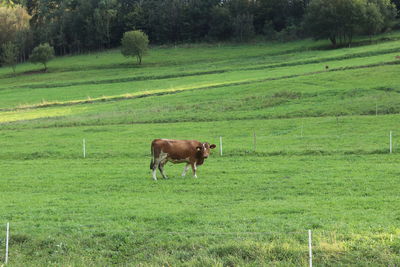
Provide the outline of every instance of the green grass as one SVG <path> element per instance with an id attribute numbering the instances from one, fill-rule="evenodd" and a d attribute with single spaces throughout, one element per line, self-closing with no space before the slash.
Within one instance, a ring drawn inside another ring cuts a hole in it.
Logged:
<path id="1" fill-rule="evenodd" d="M 399 192 L 399 160 L 400 66 L 394 57 L 400 54 L 399 33 L 379 36 L 372 45 L 360 38 L 355 47 L 329 50 L 326 42 L 305 41 L 246 45 L 193 45 L 152 48 L 140 68 L 118 54 L 117 50 L 85 55 L 56 58 L 49 66 L 49 73 L 35 73 L 39 67 L 28 63 L 17 66 L 17 76 L 12 76 L 9 69 L 0 69 L 0 224 L 11 223 L 10 266 L 304 266 L 308 264 L 308 229 L 313 229 L 314 262 L 315 266 L 395 266 L 400 263 Z M 151 141 L 155 138 L 195 139 L 217 144 L 217 149 L 198 171 L 198 179 L 180 176 L 183 165 L 168 165 L 165 170 L 171 179 L 152 182 L 149 167 Z M 0 262 L 4 261 L 4 235 L 0 233 Z M 389 131 L 393 131 L 393 154 L 389 154 Z M 218 156 L 220 135 L 223 139 L 224 156 Z M 82 139 L 87 144 L 87 159 L 82 158 Z"/>

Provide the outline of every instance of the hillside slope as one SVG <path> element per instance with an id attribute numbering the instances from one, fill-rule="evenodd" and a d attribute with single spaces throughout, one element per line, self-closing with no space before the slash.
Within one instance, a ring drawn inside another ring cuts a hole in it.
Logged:
<path id="1" fill-rule="evenodd" d="M 132 64 L 116 51 L 83 56 L 60 58 L 51 63 L 50 73 L 41 73 L 33 72 L 33 65 L 27 64 L 18 67 L 19 72 L 16 77 L 11 77 L 3 67 L 0 71 L 0 123 L 44 117 L 58 117 L 62 123 L 68 123 L 65 119 L 85 124 L 94 116 L 98 118 L 100 113 L 107 120 L 125 122 L 158 122 L 204 120 L 323 116 L 330 115 L 359 115 L 374 114 L 378 103 L 380 114 L 398 113 L 399 79 L 397 73 L 400 61 L 394 57 L 399 54 L 400 44 L 395 34 L 389 40 L 377 44 L 334 50 L 318 50 L 323 44 L 304 41 L 295 43 L 246 46 L 197 47 L 189 48 L 183 47 L 168 49 L 163 48 L 153 49 L 142 67 Z M 210 118 L 209 113 L 219 112 L 218 117 Z M 159 112 L 157 118 L 151 117 L 155 110 Z"/>
<path id="2" fill-rule="evenodd" d="M 400 61 L 395 58 L 400 52 L 399 32 L 376 37 L 374 43 L 360 39 L 355 47 L 329 50 L 326 42 L 305 41 L 246 45 L 199 45 L 153 48 L 140 67 L 123 57 L 115 50 L 92 54 L 57 58 L 49 64 L 49 73 L 38 72 L 39 66 L 20 64 L 15 78 L 6 67 L 0 69 L 0 224 L 11 222 L 10 264 L 17 266 L 250 266 L 304 266 L 308 264 L 308 228 L 313 231 L 314 264 L 320 266 L 395 266 L 400 263 L 399 190 Z M 149 169 L 150 141 L 155 138 L 196 139 L 217 144 L 217 148 L 198 172 L 199 179 L 180 177 L 183 165 L 167 165 L 168 180 L 152 181 Z M 0 261 L 4 261 L 4 237 L 0 234 Z M 392 154 L 389 149 L 389 133 L 392 132 Z M 223 156 L 219 151 L 221 138 L 223 142 Z M 83 159 L 83 139 L 86 153 Z"/>

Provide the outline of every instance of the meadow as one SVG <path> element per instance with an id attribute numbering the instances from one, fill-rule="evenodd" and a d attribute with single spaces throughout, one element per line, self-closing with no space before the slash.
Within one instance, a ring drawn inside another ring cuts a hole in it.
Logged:
<path id="1" fill-rule="evenodd" d="M 118 50 L 57 58 L 51 62 L 47 73 L 38 72 L 40 67 L 28 63 L 18 65 L 15 77 L 8 68 L 0 68 L 0 224 L 11 223 L 10 266 L 306 266 L 308 262 L 308 228 L 313 231 L 313 258 L 315 266 L 396 266 L 400 264 L 399 161 L 400 61 L 394 58 L 400 54 L 400 34 L 396 32 L 376 37 L 372 42 L 360 37 L 352 48 L 329 49 L 328 42 L 307 40 L 285 43 L 190 45 L 152 48 L 140 67 L 121 56 Z M 180 177 L 183 165 L 167 165 L 166 171 L 171 179 L 152 181 L 149 168 L 150 142 L 155 138 L 195 139 L 216 144 L 217 148 L 198 172 L 199 179 Z M 0 231 L 0 262 L 4 261 L 5 234 Z M 389 131 L 393 131 L 393 153 L 389 153 Z M 87 158 L 82 155 L 82 140 L 86 140 Z M 223 137 L 223 156 L 219 155 L 219 138 Z"/>

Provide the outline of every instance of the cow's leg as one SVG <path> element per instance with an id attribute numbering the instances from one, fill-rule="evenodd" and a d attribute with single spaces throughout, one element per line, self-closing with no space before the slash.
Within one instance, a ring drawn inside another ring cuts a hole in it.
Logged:
<path id="1" fill-rule="evenodd" d="M 196 178 L 197 178 L 196 169 L 197 171 L 196 162 L 193 163 L 191 163 L 191 165 L 193 173 L 193 177 Z"/>
<path id="2" fill-rule="evenodd" d="M 159 165 L 160 164 L 158 160 L 155 160 L 153 165 L 152 168 L 152 174 L 153 180 L 157 181 L 155 180 L 157 180 L 156 173 L 157 168 Z"/>
<path id="3" fill-rule="evenodd" d="M 190 165 L 188 162 L 184 168 L 184 170 L 182 174 L 182 177 L 185 177 Z"/>
<path id="4" fill-rule="evenodd" d="M 152 170 L 152 176 L 153 180 L 157 181 L 156 172 L 156 171 L 160 163 L 160 155 L 161 151 L 159 148 L 155 147 L 154 148 L 152 144 L 151 150 L 152 158 L 150 165 L 150 169 Z"/>
<path id="5" fill-rule="evenodd" d="M 164 166 L 166 163 L 166 161 L 163 161 L 162 163 L 161 161 L 158 167 L 164 179 L 168 179 L 168 178 L 164 172 Z"/>
<path id="6" fill-rule="evenodd" d="M 157 180 L 156 173 L 156 168 L 152 170 L 152 174 L 153 180 L 157 181 L 155 180 Z"/>

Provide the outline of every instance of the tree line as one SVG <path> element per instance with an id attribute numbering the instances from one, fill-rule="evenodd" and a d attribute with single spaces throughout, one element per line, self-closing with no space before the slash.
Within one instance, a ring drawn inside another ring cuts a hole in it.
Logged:
<path id="1" fill-rule="evenodd" d="M 18 61 L 25 61 L 35 46 L 48 42 L 57 55 L 84 52 L 120 46 L 123 33 L 133 30 L 140 30 L 147 34 L 151 43 L 156 44 L 214 41 L 232 41 L 245 42 L 261 36 L 267 40 L 291 40 L 311 36 L 317 39 L 325 38 L 330 40 L 334 46 L 351 43 L 353 36 L 357 34 L 366 34 L 371 35 L 389 30 L 395 26 L 395 21 L 400 5 L 400 0 L 0 0 L 0 47 L 0 53 L 4 53 L 4 45 L 11 42 L 18 48 Z"/>

